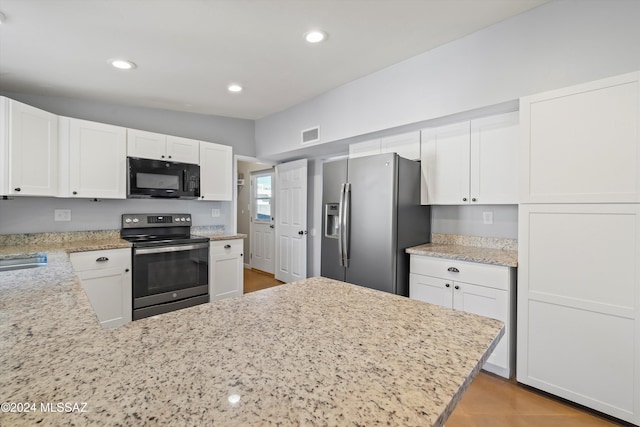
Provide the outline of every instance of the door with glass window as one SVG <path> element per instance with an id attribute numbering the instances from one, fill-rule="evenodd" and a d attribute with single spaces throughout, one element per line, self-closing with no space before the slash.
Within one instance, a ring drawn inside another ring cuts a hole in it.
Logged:
<path id="1" fill-rule="evenodd" d="M 251 247 L 250 264 L 251 268 L 267 272 L 273 274 L 275 269 L 274 252 L 274 194 L 272 190 L 274 182 L 274 173 L 272 169 L 267 170 L 251 172 L 251 192 L 252 196 L 251 217 Z"/>

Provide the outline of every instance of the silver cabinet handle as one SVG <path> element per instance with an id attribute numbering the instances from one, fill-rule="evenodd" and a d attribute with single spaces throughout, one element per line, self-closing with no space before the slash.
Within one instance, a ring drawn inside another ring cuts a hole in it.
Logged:
<path id="1" fill-rule="evenodd" d="M 455 267 L 449 267 L 448 270 L 449 272 L 453 272 L 458 273 L 459 271 L 460 270 Z"/>
<path id="2" fill-rule="evenodd" d="M 109 261 L 109 258 L 105 257 L 100 257 L 96 259 L 96 262 L 105 262 Z"/>
<path id="3" fill-rule="evenodd" d="M 209 243 L 196 243 L 198 244 L 186 245 L 181 245 L 166 247 L 140 248 L 138 249 L 134 248 L 134 253 L 139 255 L 148 254 L 160 253 L 185 251 L 197 249 L 203 249 L 209 247 Z"/>

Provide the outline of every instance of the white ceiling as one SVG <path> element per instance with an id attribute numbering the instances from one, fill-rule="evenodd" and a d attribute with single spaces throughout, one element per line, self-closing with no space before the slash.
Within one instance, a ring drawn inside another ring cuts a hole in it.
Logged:
<path id="1" fill-rule="evenodd" d="M 131 105 L 250 119 L 257 119 L 283 110 L 346 83 L 496 23 L 544 3 L 549 0 L 0 0 L 0 12 L 7 16 L 0 28 L 0 91 L 62 96 Z M 304 42 L 303 33 L 318 27 L 330 35 L 320 46 Z M 137 70 L 119 71 L 107 64 L 107 59 L 123 57 L 137 63 Z M 232 82 L 241 83 L 246 89 L 240 94 L 227 93 L 226 86 Z"/>

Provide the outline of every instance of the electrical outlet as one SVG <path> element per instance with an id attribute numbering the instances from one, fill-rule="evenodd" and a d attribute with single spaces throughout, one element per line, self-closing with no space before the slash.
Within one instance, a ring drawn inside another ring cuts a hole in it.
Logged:
<path id="1" fill-rule="evenodd" d="M 69 209 L 55 209 L 54 212 L 54 221 L 71 221 L 71 210 Z"/>
<path id="2" fill-rule="evenodd" d="M 211 216 L 214 217 L 220 217 L 220 209 L 212 209 L 211 212 Z"/>
<path id="3" fill-rule="evenodd" d="M 489 211 L 487 212 L 483 212 L 483 224 L 488 225 L 494 224 L 493 223 L 493 212 Z"/>

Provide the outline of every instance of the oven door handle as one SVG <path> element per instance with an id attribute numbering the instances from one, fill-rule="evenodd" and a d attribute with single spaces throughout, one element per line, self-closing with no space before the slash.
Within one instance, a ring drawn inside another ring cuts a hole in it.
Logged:
<path id="1" fill-rule="evenodd" d="M 145 248 L 134 248 L 134 255 L 142 255 L 147 254 L 162 253 L 184 251 L 193 250 L 206 248 L 210 247 L 208 243 L 197 243 L 199 244 L 180 245 L 163 247 Z"/>

